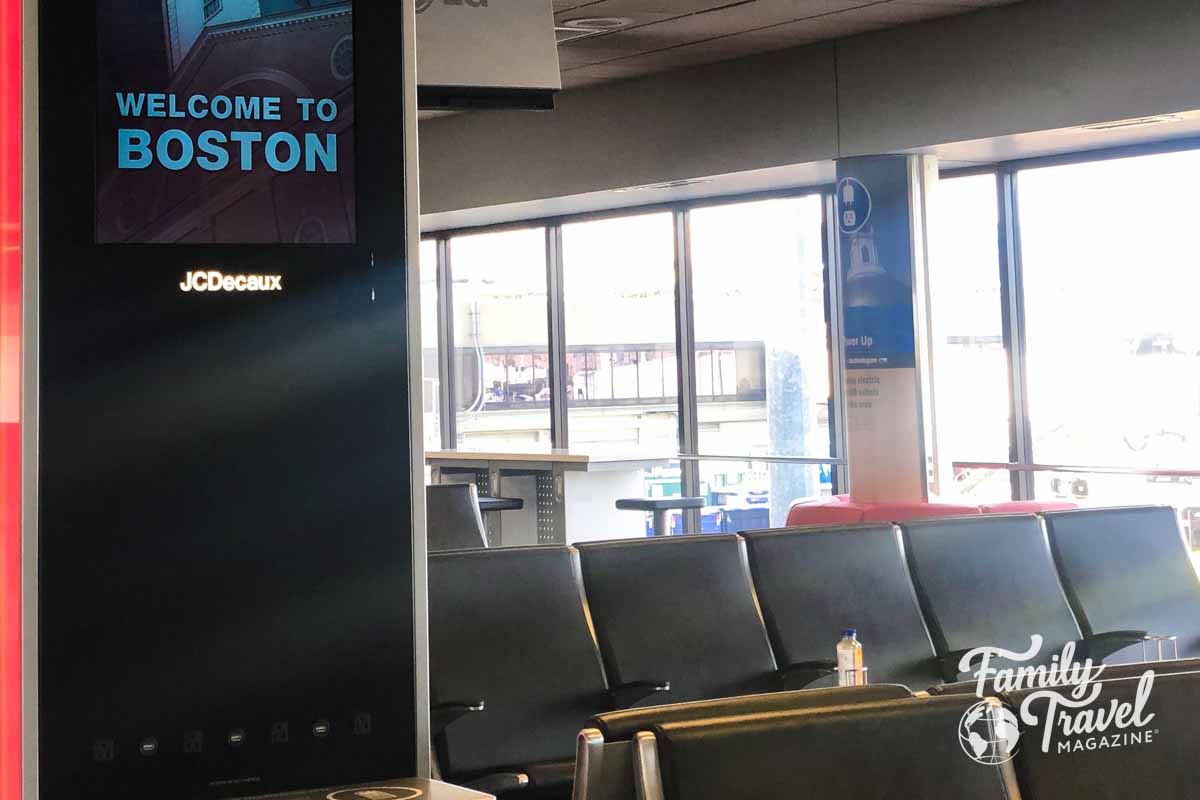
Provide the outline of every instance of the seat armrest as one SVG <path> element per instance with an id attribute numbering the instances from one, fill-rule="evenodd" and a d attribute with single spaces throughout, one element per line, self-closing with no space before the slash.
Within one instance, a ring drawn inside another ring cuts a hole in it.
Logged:
<path id="1" fill-rule="evenodd" d="M 670 691 L 670 683 L 666 681 L 636 681 L 619 685 L 609 688 L 609 695 L 613 705 L 618 709 L 627 708 L 656 693 L 662 693 Z"/>
<path id="2" fill-rule="evenodd" d="M 484 711 L 486 705 L 484 699 L 469 701 L 456 701 L 439 703 L 431 706 L 431 731 L 433 735 L 439 734 L 450 724 L 460 718 L 472 713 L 478 713 Z"/>
<path id="3" fill-rule="evenodd" d="M 1149 638 L 1146 631 L 1125 630 L 1099 633 L 1080 640 L 1079 647 L 1083 655 L 1092 659 L 1096 662 L 1101 662 L 1109 656 L 1127 647 L 1145 642 Z"/>
<path id="4" fill-rule="evenodd" d="M 478 778 L 463 784 L 466 788 L 498 797 L 506 792 L 527 788 L 530 783 L 529 776 L 523 773 L 495 773 Z"/>
<path id="5" fill-rule="evenodd" d="M 829 660 L 812 660 L 790 664 L 777 670 L 777 675 L 783 690 L 800 689 L 805 688 L 820 679 L 837 673 L 837 665 L 835 661 Z"/>

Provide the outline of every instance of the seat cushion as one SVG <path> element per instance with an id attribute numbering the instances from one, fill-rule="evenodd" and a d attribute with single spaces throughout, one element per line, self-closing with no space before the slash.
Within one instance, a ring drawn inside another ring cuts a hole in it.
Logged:
<path id="1" fill-rule="evenodd" d="M 871 682 L 897 683 L 921 689 L 941 680 L 931 639 L 923 619 L 905 561 L 898 530 L 890 524 L 864 525 L 745 533 L 758 597 L 779 664 L 832 659 L 843 628 L 857 629 Z M 837 677 L 831 676 L 811 685 L 834 685 Z"/>
<path id="2" fill-rule="evenodd" d="M 1200 657 L 1200 584 L 1179 528 L 1174 510 L 1167 507 L 1128 507 L 1059 512 L 1045 515 L 1046 525 L 1064 586 L 1086 634 L 1118 630 L 1143 630 L 1155 635 L 1177 635 L 1179 657 Z M 1136 645 L 1108 657 L 1107 663 L 1123 663 L 1142 660 L 1142 646 Z"/>
<path id="3" fill-rule="evenodd" d="M 727 534 L 578 544 L 590 610 L 611 685 L 645 681 L 670 682 L 671 690 L 643 701 L 659 704 L 765 692 L 776 688 L 775 663 L 754 598 L 742 539 Z"/>
<path id="4" fill-rule="evenodd" d="M 1048 664 L 1067 642 L 1080 639 L 1080 631 L 1063 592 L 1039 519 L 1031 515 L 991 515 L 910 521 L 902 523 L 911 573 L 939 655 L 985 646 L 1002 648 L 1019 653 L 1029 650 L 1033 634 L 1043 636 L 1043 644 L 1033 663 Z M 1005 666 L 1003 659 L 992 659 L 993 666 Z"/>
<path id="5" fill-rule="evenodd" d="M 609 706 L 604 676 L 581 596 L 575 550 L 567 547 L 534 547 L 448 552 L 429 558 L 431 703 L 485 702 L 484 711 L 468 714 L 450 723 L 437 742 L 439 762 L 447 778 L 500 771 L 510 766 L 571 760 L 576 736 L 590 716 Z"/>

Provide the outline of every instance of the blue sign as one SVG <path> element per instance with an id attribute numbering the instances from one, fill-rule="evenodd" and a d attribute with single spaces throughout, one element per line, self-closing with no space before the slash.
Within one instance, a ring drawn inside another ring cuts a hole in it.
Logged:
<path id="1" fill-rule="evenodd" d="M 915 368 L 915 342 L 907 161 L 903 155 L 842 160 L 839 164 L 840 179 L 836 188 L 840 230 L 844 342 L 847 369 Z"/>

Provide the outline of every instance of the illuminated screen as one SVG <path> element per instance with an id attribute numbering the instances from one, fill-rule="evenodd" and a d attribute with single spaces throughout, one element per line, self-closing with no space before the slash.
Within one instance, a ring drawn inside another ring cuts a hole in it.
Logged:
<path id="1" fill-rule="evenodd" d="M 354 195 L 354 53 L 351 0 L 98 0 L 99 89 L 96 200 L 96 238 L 99 243 L 353 243 L 356 239 Z"/>

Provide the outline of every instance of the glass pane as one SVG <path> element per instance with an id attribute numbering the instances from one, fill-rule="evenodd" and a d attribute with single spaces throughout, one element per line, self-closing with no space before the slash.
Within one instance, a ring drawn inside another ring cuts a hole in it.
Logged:
<path id="1" fill-rule="evenodd" d="M 550 431 L 545 232 L 540 228 L 457 236 L 450 241 L 455 333 L 456 405 L 458 412 L 458 446 L 499 450 L 543 450 L 550 447 Z"/>
<path id="2" fill-rule="evenodd" d="M 678 451 L 678 426 L 675 353 L 674 230 L 672 214 L 660 213 L 563 225 L 565 320 L 567 350 L 570 448 L 596 454 L 647 452 L 674 456 Z"/>
<path id="3" fill-rule="evenodd" d="M 437 245 L 435 240 L 421 240 L 419 254 L 419 266 L 421 318 L 422 374 L 422 398 L 424 414 L 424 445 L 427 450 L 441 449 L 439 402 L 440 383 L 439 376 L 438 307 L 437 284 Z"/>
<path id="4" fill-rule="evenodd" d="M 700 453 L 753 457 L 765 455 L 819 457 L 830 456 L 829 409 L 830 387 L 822 235 L 823 200 L 816 196 L 752 202 L 697 209 L 691 213 L 691 225 Z M 711 462 L 712 486 L 735 480 L 738 486 L 754 484 L 773 524 L 783 524 L 791 500 L 823 493 L 814 469 L 761 469 L 753 474 L 737 462 Z"/>
<path id="5" fill-rule="evenodd" d="M 1144 468 L 1200 468 L 1200 316 L 1194 307 L 1200 292 L 1200 275 L 1194 250 L 1185 243 L 1200 211 L 1200 202 L 1191 186 L 1200 178 L 1200 153 L 1195 151 L 1028 170 L 1019 175 L 1029 368 L 1030 411 L 1036 462 L 1049 464 Z M 1087 492 L 1068 491 L 1093 503 L 1166 503 L 1180 508 L 1200 505 L 1200 490 L 1188 479 L 1165 481 L 1134 475 L 1088 479 Z M 1037 483 L 1047 498 L 1056 495 L 1044 478 Z M 1055 475 L 1070 485 L 1079 478 Z"/>
<path id="6" fill-rule="evenodd" d="M 1010 413 L 1008 371 L 1002 333 L 1001 285 L 999 272 L 997 187 L 995 174 L 939 180 L 933 199 L 931 279 L 930 284 L 934 353 L 933 370 L 936 419 L 942 458 L 951 461 L 1009 461 L 1009 423 Z M 955 494 L 978 502 L 1011 500 L 1011 483 L 1008 471 L 955 469 Z"/>
<path id="7" fill-rule="evenodd" d="M 772 500 L 778 486 L 796 486 L 801 485 L 819 487 L 810 494 L 831 494 L 832 468 L 827 465 L 814 465 L 721 460 L 700 462 L 701 493 L 706 497 L 706 505 L 701 514 L 701 533 L 730 533 L 786 525 L 786 507 L 780 515 Z"/>
<path id="8" fill-rule="evenodd" d="M 652 514 L 631 510 L 615 510 L 615 504 L 618 499 L 630 497 L 666 498 L 682 496 L 682 472 L 678 460 L 664 460 L 661 464 L 645 467 L 631 465 L 629 469 L 579 475 L 575 478 L 568 473 L 568 500 L 567 544 L 591 541 L 648 537 L 654 534 Z M 678 510 L 670 510 L 667 521 L 672 534 L 684 533 L 682 513 Z"/>

